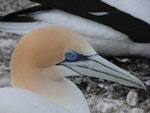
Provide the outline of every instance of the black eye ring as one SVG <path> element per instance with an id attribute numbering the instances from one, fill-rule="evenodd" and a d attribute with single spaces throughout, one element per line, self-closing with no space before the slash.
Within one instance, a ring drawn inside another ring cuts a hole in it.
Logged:
<path id="1" fill-rule="evenodd" d="M 79 57 L 79 54 L 74 51 L 70 50 L 67 50 L 64 55 L 65 56 L 65 60 L 70 62 L 77 61 Z"/>

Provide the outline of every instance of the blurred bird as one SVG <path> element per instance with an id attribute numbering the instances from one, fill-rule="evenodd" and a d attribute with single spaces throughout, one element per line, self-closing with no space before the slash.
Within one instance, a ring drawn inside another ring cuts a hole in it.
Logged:
<path id="1" fill-rule="evenodd" d="M 131 0 L 133 1 L 127 0 L 86 0 L 77 1 L 75 0 L 30 0 L 34 2 L 40 3 L 40 5 L 12 13 L 0 18 L 0 30 L 24 35 L 29 32 L 36 28 L 49 25 L 57 25 L 65 27 L 73 30 L 82 35 L 90 42 L 97 52 L 103 55 L 110 56 L 137 56 L 146 57 L 150 58 L 150 41 L 148 37 L 150 37 L 150 17 L 149 13 L 150 1 L 148 0 Z"/>

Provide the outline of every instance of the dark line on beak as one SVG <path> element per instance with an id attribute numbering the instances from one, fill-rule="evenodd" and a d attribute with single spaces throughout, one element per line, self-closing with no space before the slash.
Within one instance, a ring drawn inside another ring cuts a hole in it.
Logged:
<path id="1" fill-rule="evenodd" d="M 111 74 L 107 73 L 97 70 L 96 70 L 92 68 L 82 66 L 76 65 L 73 66 L 89 69 L 95 71 L 99 73 L 99 72 L 107 75 L 108 76 L 109 75 L 114 77 L 119 78 L 123 80 L 128 81 L 137 85 L 140 87 L 141 87 L 141 85 L 135 82 L 122 78 Z M 62 65 L 72 70 L 81 75 L 86 76 L 88 75 L 85 75 L 81 73 L 80 73 L 74 69 L 64 64 L 60 64 L 58 65 Z M 122 74 L 122 73 L 121 72 L 121 74 Z M 111 80 L 110 79 L 110 81 L 111 81 Z"/>
<path id="2" fill-rule="evenodd" d="M 94 60 L 90 58 L 91 56 L 88 58 L 88 59 L 102 65 L 105 67 L 106 67 L 114 71 L 127 76 L 129 77 L 131 77 L 118 71 L 112 68 L 105 65 L 100 62 L 99 62 L 96 60 Z M 97 55 L 98 55 L 98 54 L 97 53 Z M 96 56 L 96 55 L 95 54 L 95 56 Z"/>
<path id="3" fill-rule="evenodd" d="M 58 64 L 64 66 L 68 68 L 81 75 L 85 76 L 87 75 L 83 75 L 82 73 L 80 73 L 72 68 L 68 66 L 63 64 Z M 82 67 L 80 66 L 76 65 L 79 67 Z M 86 67 L 85 66 L 85 68 L 86 68 Z"/>
<path id="4" fill-rule="evenodd" d="M 118 78 L 122 79 L 123 80 L 128 81 L 132 83 L 137 84 L 139 87 L 140 85 L 138 83 L 131 81 L 127 79 L 116 76 L 108 73 L 97 70 L 93 69 L 94 68 L 89 68 L 82 66 L 75 65 L 78 67 L 86 68 L 94 71 L 102 73 L 108 75 Z"/>

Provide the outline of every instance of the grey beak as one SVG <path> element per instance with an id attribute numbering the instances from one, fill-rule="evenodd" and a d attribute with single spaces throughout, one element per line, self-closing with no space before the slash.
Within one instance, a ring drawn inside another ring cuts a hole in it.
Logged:
<path id="1" fill-rule="evenodd" d="M 144 89 L 146 89 L 146 88 L 142 82 L 136 77 L 128 72 L 115 65 L 98 55 L 92 55 L 94 56 L 89 56 L 87 60 L 74 62 L 66 62 L 60 63 L 63 65 L 74 71 L 80 75 L 83 75 L 92 77 L 101 78 L 107 80 L 108 80 L 121 84 L 128 86 Z"/>

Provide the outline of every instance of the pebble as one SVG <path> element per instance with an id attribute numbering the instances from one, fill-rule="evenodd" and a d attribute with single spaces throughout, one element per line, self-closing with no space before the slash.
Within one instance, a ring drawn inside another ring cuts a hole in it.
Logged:
<path id="1" fill-rule="evenodd" d="M 0 87 L 6 87 L 11 86 L 10 78 L 6 78 L 8 77 L 4 78 L 0 78 Z"/>
<path id="2" fill-rule="evenodd" d="M 142 109 L 137 108 L 133 108 L 131 111 L 131 113 L 144 113 L 144 110 Z"/>
<path id="3" fill-rule="evenodd" d="M 146 87 L 147 86 L 150 86 L 150 80 L 149 80 L 145 82 Z"/>
<path id="4" fill-rule="evenodd" d="M 127 104 L 133 107 L 136 106 L 138 97 L 137 93 L 134 91 L 130 91 L 127 96 L 126 103 L 127 101 Z"/>

